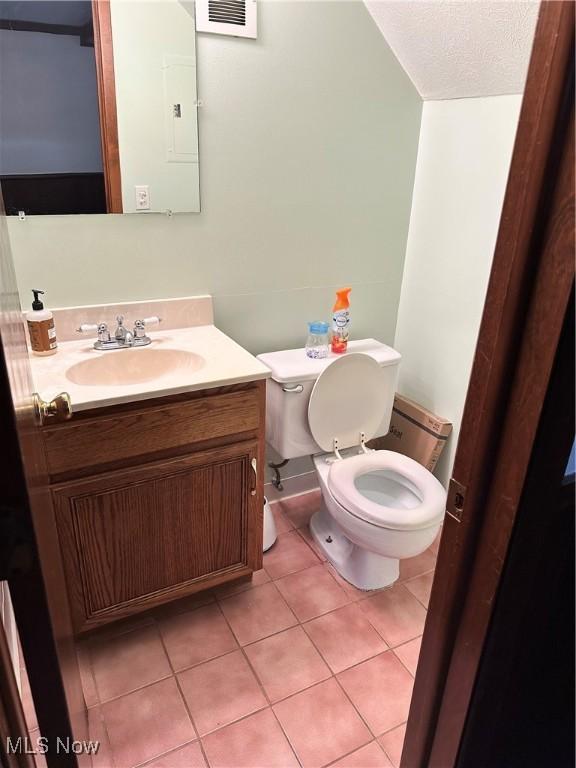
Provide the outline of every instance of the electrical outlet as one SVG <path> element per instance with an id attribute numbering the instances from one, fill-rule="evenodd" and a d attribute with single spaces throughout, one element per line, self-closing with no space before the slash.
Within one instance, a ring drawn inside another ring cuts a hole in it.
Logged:
<path id="1" fill-rule="evenodd" d="M 135 202 L 136 210 L 150 210 L 150 200 L 149 185 L 136 185 L 134 189 L 135 189 Z"/>

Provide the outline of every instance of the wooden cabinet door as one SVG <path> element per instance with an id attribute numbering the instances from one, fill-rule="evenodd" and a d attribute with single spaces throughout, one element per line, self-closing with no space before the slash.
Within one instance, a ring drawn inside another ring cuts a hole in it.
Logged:
<path id="1" fill-rule="evenodd" d="M 56 517 L 69 594 L 77 631 L 89 628 L 251 572 L 261 565 L 262 537 L 262 492 L 258 487 L 254 463 L 258 456 L 258 441 L 248 441 L 131 469 L 53 486 Z"/>

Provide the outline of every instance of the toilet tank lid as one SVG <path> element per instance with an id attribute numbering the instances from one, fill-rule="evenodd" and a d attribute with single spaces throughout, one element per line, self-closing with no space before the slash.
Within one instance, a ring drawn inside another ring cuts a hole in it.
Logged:
<path id="1" fill-rule="evenodd" d="M 260 354 L 257 358 L 271 370 L 271 378 L 280 383 L 290 383 L 310 381 L 316 380 L 322 371 L 332 362 L 343 356 L 329 353 L 328 357 L 323 359 L 315 359 L 307 357 L 304 347 L 300 348 Z M 388 346 L 374 339 L 349 341 L 348 348 L 349 352 L 370 354 L 382 367 L 398 364 L 401 358 L 400 353 Z"/>

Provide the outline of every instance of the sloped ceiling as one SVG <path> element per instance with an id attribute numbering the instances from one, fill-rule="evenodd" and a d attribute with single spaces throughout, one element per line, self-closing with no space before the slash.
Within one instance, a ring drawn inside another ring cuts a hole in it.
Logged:
<path id="1" fill-rule="evenodd" d="M 446 99 L 523 93 L 524 85 L 539 6 L 537 0 L 510 0 L 502 2 L 487 0 L 439 0 L 424 2 L 416 0 L 363 0 L 390 47 L 413 82 L 423 99 Z"/>

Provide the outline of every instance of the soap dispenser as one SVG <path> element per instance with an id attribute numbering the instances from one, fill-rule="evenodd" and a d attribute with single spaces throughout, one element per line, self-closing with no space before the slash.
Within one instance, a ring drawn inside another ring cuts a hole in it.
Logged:
<path id="1" fill-rule="evenodd" d="M 49 310 L 45 309 L 43 302 L 39 299 L 39 295 L 45 292 L 37 289 L 31 289 L 35 299 L 32 303 L 32 310 L 26 313 L 26 317 L 32 351 L 36 355 L 45 356 L 55 354 L 57 350 L 57 344 L 56 333 L 54 325 L 53 313 Z"/>

